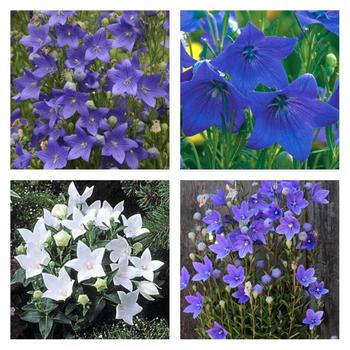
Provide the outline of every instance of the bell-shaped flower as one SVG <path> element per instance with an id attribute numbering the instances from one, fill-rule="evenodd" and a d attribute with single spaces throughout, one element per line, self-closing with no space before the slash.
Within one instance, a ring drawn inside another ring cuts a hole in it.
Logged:
<path id="1" fill-rule="evenodd" d="M 83 194 L 80 195 L 74 183 L 75 182 L 71 182 L 68 189 L 69 198 L 68 203 L 68 212 L 69 214 L 73 212 L 73 208 L 84 204 L 88 198 L 90 198 L 93 192 L 94 186 L 90 187 L 86 187 L 83 193 Z"/>
<path id="2" fill-rule="evenodd" d="M 117 235 L 117 239 L 114 239 L 107 244 L 106 247 L 107 250 L 111 251 L 110 255 L 110 259 L 112 262 L 116 262 L 124 258 L 129 258 L 131 254 L 131 248 L 128 243 L 126 239 Z"/>
<path id="3" fill-rule="evenodd" d="M 143 234 L 151 232 L 146 228 L 142 228 L 142 218 L 140 214 L 136 214 L 127 219 L 123 214 L 122 218 L 123 220 L 123 224 L 125 227 L 124 232 L 126 237 L 130 237 L 132 238 L 137 237 Z"/>
<path id="4" fill-rule="evenodd" d="M 139 295 L 139 291 L 137 290 L 132 292 L 126 293 L 122 291 L 118 291 L 118 295 L 120 299 L 121 303 L 116 307 L 116 319 L 121 319 L 125 322 L 130 325 L 133 325 L 133 316 L 141 312 L 142 311 L 142 307 L 138 304 L 137 305 L 137 300 Z"/>
<path id="5" fill-rule="evenodd" d="M 148 280 L 152 282 L 153 282 L 154 276 L 154 271 L 158 270 L 164 263 L 160 261 L 156 260 L 152 260 L 151 254 L 149 249 L 147 248 L 140 257 L 130 257 L 130 260 L 138 270 L 138 276 L 143 277 Z"/>
<path id="6" fill-rule="evenodd" d="M 101 202 L 100 200 L 96 200 L 96 201 L 89 205 L 86 202 L 82 204 L 82 208 L 81 209 L 82 213 L 86 214 L 90 211 L 95 211 L 96 214 L 101 207 Z"/>
<path id="7" fill-rule="evenodd" d="M 110 264 L 112 271 L 116 271 L 116 273 L 114 277 L 113 278 L 113 282 L 116 286 L 120 285 L 127 289 L 127 290 L 132 291 L 133 287 L 131 279 L 135 278 L 138 274 L 138 270 L 136 267 L 130 266 L 128 264 L 128 257 L 121 259 L 118 264 L 114 263 Z"/>
<path id="8" fill-rule="evenodd" d="M 47 231 L 45 226 L 44 219 L 40 218 L 35 225 L 34 228 L 33 232 L 27 229 L 18 229 L 19 232 L 26 244 L 35 246 L 40 247 L 46 242 L 50 235 L 50 231 Z"/>
<path id="9" fill-rule="evenodd" d="M 113 222 L 119 222 L 119 217 L 122 212 L 124 209 L 124 201 L 122 201 L 115 206 L 114 208 L 106 201 L 104 201 L 103 204 L 102 208 L 100 208 L 97 212 L 95 221 L 97 226 L 103 230 L 109 230 Z"/>
<path id="10" fill-rule="evenodd" d="M 78 281 L 79 283 L 90 278 L 95 277 L 101 277 L 106 276 L 102 266 L 102 261 L 105 250 L 105 248 L 98 248 L 91 252 L 90 248 L 81 241 L 78 241 L 77 250 L 77 258 L 72 260 L 68 261 L 65 265 L 77 271 L 78 273 Z"/>
<path id="11" fill-rule="evenodd" d="M 51 299 L 58 301 L 65 301 L 72 294 L 72 290 L 74 282 L 70 277 L 66 271 L 66 270 L 63 266 L 59 272 L 58 277 L 51 274 L 44 273 L 42 274 L 44 283 L 48 290 L 44 292 L 43 297 Z"/>
<path id="12" fill-rule="evenodd" d="M 27 250 L 26 255 L 19 255 L 14 257 L 19 263 L 21 267 L 25 270 L 26 274 L 26 279 L 41 274 L 43 270 L 43 266 L 47 266 L 50 260 L 49 254 L 41 247 L 35 244 L 27 244 Z"/>
<path id="13" fill-rule="evenodd" d="M 74 207 L 73 210 L 73 215 L 72 220 L 63 220 L 62 222 L 63 226 L 64 226 L 71 230 L 71 233 L 74 239 L 84 234 L 87 230 L 86 228 L 89 222 L 93 222 L 95 219 L 95 212 L 93 211 L 89 211 L 86 215 L 82 214 L 80 210 Z"/>
<path id="14" fill-rule="evenodd" d="M 159 293 L 157 285 L 155 283 L 147 281 L 141 281 L 138 286 L 138 289 L 141 295 L 146 299 L 150 301 L 154 301 L 155 299 L 151 296 L 158 295 L 159 295 Z"/>

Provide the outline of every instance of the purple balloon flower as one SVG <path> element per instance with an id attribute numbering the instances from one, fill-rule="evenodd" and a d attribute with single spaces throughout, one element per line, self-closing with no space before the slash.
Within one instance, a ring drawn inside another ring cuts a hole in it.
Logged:
<path id="1" fill-rule="evenodd" d="M 87 134 L 81 129 L 78 126 L 76 129 L 76 134 L 64 137 L 64 140 L 71 148 L 68 155 L 68 160 L 72 160 L 74 159 L 81 158 L 86 161 L 90 161 L 89 160 L 92 148 L 96 140 L 96 138 Z"/>
<path id="2" fill-rule="evenodd" d="M 259 189 L 259 193 L 266 196 L 272 201 L 274 201 L 276 196 L 280 197 L 280 195 L 282 191 L 283 188 L 280 182 L 278 181 L 268 180 L 264 180 L 266 181 L 261 181 L 261 186 Z"/>
<path id="3" fill-rule="evenodd" d="M 226 339 L 227 335 L 227 333 L 226 329 L 221 326 L 220 324 L 215 321 L 214 322 L 213 328 L 207 330 L 207 332 L 212 339 Z"/>
<path id="4" fill-rule="evenodd" d="M 86 71 L 85 74 L 86 74 L 84 79 L 81 81 L 79 85 L 81 90 L 85 92 L 87 92 L 91 90 L 95 90 L 99 88 L 100 86 L 99 79 L 99 73 L 95 72 Z"/>
<path id="5" fill-rule="evenodd" d="M 62 108 L 60 112 L 63 117 L 67 119 L 73 116 L 76 112 L 82 115 L 88 115 L 88 109 L 86 103 L 90 96 L 88 93 L 84 93 L 78 92 L 68 88 L 66 88 L 61 96 L 57 101 L 58 104 L 62 105 Z"/>
<path id="6" fill-rule="evenodd" d="M 226 205 L 226 201 L 225 192 L 223 189 L 217 187 L 216 192 L 217 193 L 209 194 L 209 198 L 210 198 L 214 207 L 224 206 Z"/>
<path id="7" fill-rule="evenodd" d="M 107 71 L 107 75 L 111 82 L 113 83 L 112 92 L 115 95 L 123 94 L 125 93 L 131 95 L 136 96 L 137 92 L 138 85 L 137 84 L 141 77 L 144 73 L 142 71 L 135 69 L 129 59 L 124 59 L 121 63 L 116 65 L 115 68 L 111 69 Z"/>
<path id="8" fill-rule="evenodd" d="M 277 279 L 281 277 L 282 276 L 282 272 L 281 269 L 277 268 L 273 268 L 275 269 L 272 269 L 271 274 L 273 278 Z"/>
<path id="9" fill-rule="evenodd" d="M 185 297 L 186 301 L 190 304 L 184 309 L 183 313 L 192 313 L 194 319 L 198 317 L 198 316 L 201 312 L 204 305 L 204 300 L 202 296 L 198 291 L 195 296 L 190 295 Z"/>
<path id="10" fill-rule="evenodd" d="M 235 220 L 238 222 L 242 222 L 244 225 L 248 224 L 248 223 L 250 219 L 254 214 L 254 210 L 250 210 L 248 203 L 246 201 L 242 201 L 241 204 L 240 208 L 239 208 L 235 205 L 232 206 L 232 210 L 234 219 Z"/>
<path id="11" fill-rule="evenodd" d="M 250 297 L 250 296 L 246 294 L 245 287 L 244 285 L 240 285 L 238 288 L 238 290 L 233 293 L 232 294 L 233 297 L 237 299 L 238 299 L 238 303 L 241 304 L 246 302 L 249 301 Z"/>
<path id="12" fill-rule="evenodd" d="M 288 84 L 288 78 L 281 61 L 291 54 L 297 43 L 297 38 L 284 38 L 271 36 L 267 36 L 250 22 L 248 22 L 239 35 L 233 44 L 229 46 L 218 56 L 211 63 L 221 71 L 230 74 L 232 84 L 242 91 L 254 90 L 256 86 L 260 83 L 272 88 L 285 88 Z"/>
<path id="13" fill-rule="evenodd" d="M 245 278 L 244 270 L 242 266 L 236 267 L 235 265 L 229 264 L 227 266 L 227 274 L 223 276 L 223 281 L 231 287 L 229 288 L 234 288 L 242 284 L 243 284 L 244 281 L 246 277 Z"/>
<path id="14" fill-rule="evenodd" d="M 254 292 L 258 294 L 259 295 L 261 295 L 264 291 L 264 287 L 259 284 L 256 284 L 252 289 L 253 294 Z"/>
<path id="15" fill-rule="evenodd" d="M 248 148 L 257 149 L 266 148 L 278 142 L 289 153 L 296 159 L 300 161 L 305 161 L 308 157 L 310 153 L 314 136 L 313 129 L 330 125 L 338 121 L 340 112 L 329 104 L 318 99 L 318 87 L 315 78 L 310 74 L 304 74 L 298 78 L 284 89 L 271 92 L 257 92 L 251 93 L 252 102 L 251 106 L 255 119 L 255 123 L 253 131 L 247 144 Z"/>
<path id="16" fill-rule="evenodd" d="M 277 233 L 285 235 L 286 239 L 291 241 L 295 234 L 298 234 L 300 231 L 300 224 L 298 220 L 294 217 L 292 215 L 288 215 L 280 218 L 280 224 L 277 226 L 276 231 Z"/>
<path id="17" fill-rule="evenodd" d="M 165 96 L 166 92 L 160 83 L 161 79 L 161 74 L 155 74 L 153 75 L 147 75 L 149 76 L 144 75 L 138 80 L 137 85 L 137 97 L 149 106 L 151 107 L 155 107 L 156 99 Z"/>
<path id="18" fill-rule="evenodd" d="M 292 192 L 288 193 L 286 201 L 287 203 L 287 207 L 296 214 L 299 215 L 301 214 L 302 210 L 308 206 L 308 201 L 304 199 L 304 195 L 302 191 L 298 191 L 296 192 Z"/>
<path id="19" fill-rule="evenodd" d="M 339 11 L 296 11 L 296 15 L 299 21 L 302 28 L 304 29 L 308 26 L 312 24 L 321 24 L 327 29 L 337 35 L 339 35 Z"/>
<path id="20" fill-rule="evenodd" d="M 254 220 L 250 226 L 249 229 L 248 233 L 254 242 L 255 241 L 259 241 L 264 244 L 266 243 L 265 235 L 269 232 L 270 229 L 264 225 L 264 222 L 260 220 Z"/>
<path id="21" fill-rule="evenodd" d="M 30 164 L 32 159 L 32 154 L 24 149 L 23 149 L 22 145 L 18 142 L 16 144 L 16 158 L 12 163 L 12 168 L 15 169 L 23 169 L 27 168 Z"/>
<path id="22" fill-rule="evenodd" d="M 65 167 L 67 163 L 69 149 L 70 148 L 61 146 L 57 143 L 53 141 L 49 141 L 46 149 L 41 151 L 37 152 L 38 157 L 44 164 L 44 169 L 60 169 Z"/>
<path id="23" fill-rule="evenodd" d="M 38 100 L 40 95 L 40 81 L 41 79 L 36 76 L 31 72 L 25 68 L 23 68 L 24 72 L 24 75 L 15 79 L 14 82 L 16 89 L 20 92 L 15 96 L 12 98 L 16 101 L 21 101 L 25 100 L 32 99 Z"/>
<path id="24" fill-rule="evenodd" d="M 238 251 L 239 257 L 242 258 L 243 258 L 249 253 L 253 254 L 253 242 L 251 238 L 249 236 L 245 235 L 238 235 L 235 239 L 231 247 L 233 251 Z"/>
<path id="25" fill-rule="evenodd" d="M 84 128 L 91 134 L 94 136 L 96 136 L 99 130 L 103 125 L 102 119 L 108 114 L 109 110 L 108 108 L 98 108 L 94 109 L 89 109 L 89 111 L 87 115 L 81 115 L 76 124 L 76 126 Z"/>
<path id="26" fill-rule="evenodd" d="M 314 277 L 315 272 L 314 268 L 310 268 L 306 269 L 305 268 L 303 265 L 299 265 L 297 269 L 296 278 L 301 285 L 305 287 L 307 287 L 312 283 L 316 282 L 316 277 Z"/>
<path id="27" fill-rule="evenodd" d="M 27 47 L 31 47 L 33 49 L 33 53 L 37 52 L 39 50 L 45 46 L 51 43 L 52 41 L 51 37 L 49 35 L 50 25 L 46 24 L 40 27 L 35 26 L 35 25 L 30 23 L 29 25 L 28 23 L 28 31 L 29 35 L 22 38 L 20 41 L 21 44 Z"/>
<path id="28" fill-rule="evenodd" d="M 316 312 L 312 309 L 308 309 L 306 312 L 306 318 L 303 319 L 303 324 L 304 324 L 308 325 L 310 330 L 311 330 L 316 326 L 320 325 L 322 321 L 321 319 L 322 319 L 324 312 L 322 311 L 316 311 Z"/>
<path id="29" fill-rule="evenodd" d="M 209 214 L 202 219 L 202 221 L 208 225 L 207 227 L 207 231 L 210 232 L 215 231 L 216 234 L 220 234 L 223 230 L 224 229 L 224 225 L 222 223 L 221 215 L 218 211 L 214 210 L 212 210 Z"/>
<path id="30" fill-rule="evenodd" d="M 259 212 L 265 210 L 268 205 L 266 201 L 265 200 L 263 195 L 259 193 L 257 193 L 252 195 L 251 195 L 248 200 L 248 203 L 250 208 L 254 213 L 254 215 L 258 214 Z"/>
<path id="31" fill-rule="evenodd" d="M 125 20 L 123 16 L 118 23 L 108 25 L 107 28 L 110 33 L 117 37 L 112 40 L 112 48 L 123 48 L 128 51 L 132 52 L 134 45 L 136 40 L 140 34 L 140 30 L 136 27 Z"/>
<path id="32" fill-rule="evenodd" d="M 188 287 L 190 280 L 190 275 L 186 267 L 184 265 L 181 270 L 180 279 L 180 290 L 182 290 Z"/>
<path id="33" fill-rule="evenodd" d="M 132 169 L 138 169 L 140 165 L 139 162 L 148 158 L 149 154 L 148 153 L 142 146 L 138 145 L 138 147 L 136 148 L 131 149 L 126 152 L 125 161 L 129 168 Z"/>
<path id="34" fill-rule="evenodd" d="M 112 130 L 105 133 L 105 143 L 102 149 L 102 156 L 112 156 L 119 164 L 123 163 L 125 159 L 126 153 L 130 149 L 138 147 L 138 144 L 133 140 L 127 137 L 128 123 L 123 123 Z"/>
<path id="35" fill-rule="evenodd" d="M 313 250 L 317 243 L 317 239 L 315 235 L 311 232 L 306 232 L 306 239 L 302 240 L 297 246 L 298 249 L 305 249 L 308 251 L 309 251 Z"/>
<path id="36" fill-rule="evenodd" d="M 104 62 L 108 62 L 110 58 L 109 53 L 110 48 L 111 50 L 111 41 L 108 39 L 106 39 L 106 32 L 104 28 L 100 28 L 94 35 L 88 35 L 84 38 L 84 42 L 87 48 L 85 54 L 85 60 L 91 61 L 97 59 L 97 58 Z"/>
<path id="37" fill-rule="evenodd" d="M 85 46 L 81 46 L 77 48 L 68 48 L 66 51 L 67 59 L 65 62 L 66 67 L 71 69 L 75 69 L 77 71 L 82 71 L 84 70 L 86 65 L 89 64 L 90 60 L 87 60 L 85 56 L 86 51 L 86 47 Z"/>
<path id="38" fill-rule="evenodd" d="M 230 240 L 223 236 L 219 234 L 220 235 L 216 235 L 216 244 L 213 244 L 209 246 L 209 249 L 216 254 L 216 258 L 218 259 L 222 259 L 228 255 L 231 251 L 231 244 Z"/>
<path id="39" fill-rule="evenodd" d="M 270 275 L 266 274 L 264 274 L 261 278 L 261 282 L 265 285 L 267 285 L 271 283 L 272 281 L 272 279 Z"/>
<path id="40" fill-rule="evenodd" d="M 193 266 L 195 270 L 197 273 L 192 277 L 192 281 L 204 281 L 208 280 L 211 276 L 213 271 L 213 267 L 212 262 L 207 256 L 204 257 L 204 261 L 203 263 L 197 262 L 193 262 Z"/>
<path id="41" fill-rule="evenodd" d="M 314 185 L 311 190 L 311 196 L 314 202 L 322 204 L 328 204 L 329 202 L 326 197 L 328 196 L 329 192 L 329 190 L 321 189 L 321 185 L 322 184 L 318 183 Z"/>
<path id="42" fill-rule="evenodd" d="M 269 206 L 264 212 L 264 214 L 268 216 L 268 218 L 272 219 L 273 220 L 277 220 L 282 216 L 283 212 L 283 211 L 276 202 L 272 202 Z"/>
<path id="43" fill-rule="evenodd" d="M 52 56 L 50 55 L 41 54 L 43 55 L 38 55 L 34 57 L 32 61 L 36 66 L 36 67 L 33 71 L 33 75 L 40 79 L 45 78 L 43 77 L 49 76 L 53 74 L 57 71 L 56 59 Z"/>
<path id="44" fill-rule="evenodd" d="M 79 39 L 83 37 L 84 33 L 79 26 L 75 25 L 67 24 L 63 25 L 57 25 L 55 29 L 56 29 L 57 39 L 57 46 L 59 47 L 63 47 L 67 45 L 72 48 L 77 48 L 79 45 Z"/>
<path id="45" fill-rule="evenodd" d="M 312 283 L 309 288 L 308 291 L 310 294 L 311 295 L 317 299 L 319 299 L 324 295 L 328 293 L 329 291 L 328 289 L 324 288 L 324 282 L 314 282 L 316 283 Z"/>
<path id="46" fill-rule="evenodd" d="M 51 26 L 58 24 L 64 25 L 67 21 L 68 17 L 73 16 L 75 13 L 75 11 L 41 11 L 45 14 L 50 17 L 49 20 L 48 24 Z"/>

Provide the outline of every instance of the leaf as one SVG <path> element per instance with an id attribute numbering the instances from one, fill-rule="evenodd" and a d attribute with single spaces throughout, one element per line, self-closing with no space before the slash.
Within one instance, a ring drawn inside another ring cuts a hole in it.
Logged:
<path id="1" fill-rule="evenodd" d="M 11 285 L 14 284 L 18 283 L 22 284 L 24 283 L 26 278 L 25 275 L 25 270 L 21 268 L 19 268 L 14 274 L 11 280 Z"/>
<path id="2" fill-rule="evenodd" d="M 48 337 L 52 329 L 54 321 L 53 320 L 53 319 L 48 316 L 44 316 L 40 318 L 39 325 L 39 329 L 42 336 L 45 340 Z"/>
<path id="3" fill-rule="evenodd" d="M 105 300 L 101 299 L 93 303 L 91 307 L 88 311 L 86 315 L 87 320 L 91 323 L 95 320 L 102 311 L 106 305 L 106 304 Z"/>
<path id="4" fill-rule="evenodd" d="M 71 325 L 71 321 L 64 313 L 60 312 L 55 316 L 54 315 L 53 320 L 58 323 L 62 324 Z"/>
<path id="5" fill-rule="evenodd" d="M 48 314 L 52 311 L 58 307 L 58 305 L 55 301 L 51 300 L 53 299 L 43 298 L 40 303 L 43 310 L 42 311 L 43 313 Z"/>
<path id="6" fill-rule="evenodd" d="M 76 304 L 70 303 L 71 304 L 67 304 L 67 305 L 64 312 L 66 316 L 70 315 L 75 309 L 76 308 Z"/>
<path id="7" fill-rule="evenodd" d="M 22 315 L 20 318 L 25 321 L 31 323 L 39 323 L 41 316 L 39 312 L 37 311 L 28 311 L 23 314 Z"/>
<path id="8" fill-rule="evenodd" d="M 110 294 L 104 294 L 103 297 L 107 300 L 113 303 L 114 304 L 120 304 L 120 300 L 118 295 L 117 293 L 114 293 Z"/>

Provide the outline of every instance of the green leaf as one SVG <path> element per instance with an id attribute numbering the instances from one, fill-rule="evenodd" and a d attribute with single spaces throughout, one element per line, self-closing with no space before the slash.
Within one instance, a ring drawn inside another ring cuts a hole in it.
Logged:
<path id="1" fill-rule="evenodd" d="M 60 312 L 55 316 L 54 315 L 53 320 L 58 323 L 62 324 L 71 325 L 71 321 L 64 313 Z"/>
<path id="2" fill-rule="evenodd" d="M 21 268 L 19 268 L 14 274 L 11 280 L 11 285 L 14 284 L 18 283 L 23 284 L 25 282 L 26 278 L 25 274 L 25 270 Z"/>
<path id="3" fill-rule="evenodd" d="M 70 303 L 71 304 L 67 304 L 67 305 L 64 312 L 66 316 L 70 315 L 75 309 L 76 308 L 76 304 Z"/>
<path id="4" fill-rule="evenodd" d="M 53 299 L 43 298 L 40 303 L 42 313 L 48 314 L 52 311 L 58 307 L 58 305 L 55 301 L 51 300 Z"/>
<path id="5" fill-rule="evenodd" d="M 39 323 L 39 329 L 42 336 L 45 340 L 48 337 L 52 329 L 54 321 L 53 320 L 53 319 L 48 316 L 43 316 L 45 317 L 41 317 Z"/>
<path id="6" fill-rule="evenodd" d="M 110 294 L 104 294 L 103 297 L 107 300 L 113 303 L 114 304 L 120 304 L 120 300 L 118 295 L 117 293 L 114 293 Z"/>
<path id="7" fill-rule="evenodd" d="M 37 311 L 28 311 L 24 313 L 23 313 L 21 317 L 20 318 L 25 321 L 31 323 L 39 323 L 41 316 L 39 312 Z"/>
<path id="8" fill-rule="evenodd" d="M 91 305 L 91 306 L 86 315 L 87 320 L 91 323 L 95 320 L 102 311 L 104 308 L 106 304 L 105 300 L 101 299 L 96 301 Z"/>

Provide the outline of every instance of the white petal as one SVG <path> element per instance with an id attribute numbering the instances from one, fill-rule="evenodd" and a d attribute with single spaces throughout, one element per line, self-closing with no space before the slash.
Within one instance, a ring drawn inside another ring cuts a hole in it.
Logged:
<path id="1" fill-rule="evenodd" d="M 59 290 L 61 284 L 58 278 L 52 274 L 44 273 L 42 274 L 44 283 L 47 289 L 52 290 Z"/>
<path id="2" fill-rule="evenodd" d="M 89 257 L 90 257 L 92 253 L 91 252 L 90 248 L 83 242 L 80 240 L 79 239 L 77 246 L 77 257 L 84 260 Z"/>
<path id="3" fill-rule="evenodd" d="M 151 261 L 148 265 L 148 269 L 152 271 L 158 270 L 160 267 L 164 265 L 165 264 L 161 261 L 158 260 L 155 260 Z"/>
<path id="4" fill-rule="evenodd" d="M 26 229 L 18 229 L 18 231 L 22 237 L 25 242 L 25 243 L 29 243 L 33 242 L 33 234 L 30 230 Z"/>

